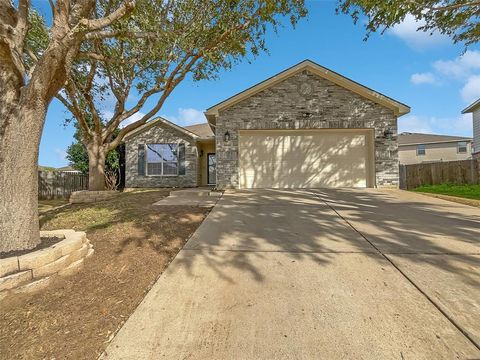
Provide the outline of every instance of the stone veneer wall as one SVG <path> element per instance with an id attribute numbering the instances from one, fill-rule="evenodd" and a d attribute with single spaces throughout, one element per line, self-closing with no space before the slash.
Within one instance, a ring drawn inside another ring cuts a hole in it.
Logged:
<path id="1" fill-rule="evenodd" d="M 217 184 L 218 188 L 238 188 L 239 181 L 238 176 L 239 161 L 238 156 L 238 130 L 245 129 L 307 129 L 330 128 L 375 128 L 375 175 L 377 187 L 398 187 L 399 181 L 399 171 L 397 133 L 397 118 L 393 111 L 329 81 L 307 71 L 303 71 L 232 106 L 220 112 L 216 124 Z M 394 133 L 393 139 L 389 140 L 384 138 L 384 132 L 389 127 Z M 228 129 L 232 139 L 227 143 L 224 142 L 223 136 Z M 304 85 L 310 94 L 305 96 L 298 90 Z M 306 118 L 305 112 L 312 114 Z"/>
<path id="2" fill-rule="evenodd" d="M 65 238 L 59 242 L 51 246 L 22 255 L 9 257 L 0 259 L 0 299 L 10 294 L 30 292 L 36 291 L 45 287 L 57 276 L 65 276 L 74 274 L 84 267 L 84 259 L 92 255 L 94 251 L 84 232 L 77 232 L 73 230 L 56 230 L 54 231 L 40 231 L 41 236 L 64 236 Z"/>
<path id="3" fill-rule="evenodd" d="M 197 148 L 194 139 L 186 134 L 160 122 L 145 131 L 133 136 L 125 141 L 126 148 L 125 187 L 129 188 L 142 187 L 193 187 L 197 186 L 197 171 L 198 161 Z M 185 143 L 185 175 L 171 176 L 151 176 L 138 174 L 138 145 L 147 144 L 152 143 Z"/>
<path id="4" fill-rule="evenodd" d="M 83 190 L 79 191 L 72 192 L 71 197 L 70 195 L 69 201 L 71 204 L 80 203 L 93 203 L 110 199 L 114 197 L 120 193 L 114 190 L 96 191 Z"/>

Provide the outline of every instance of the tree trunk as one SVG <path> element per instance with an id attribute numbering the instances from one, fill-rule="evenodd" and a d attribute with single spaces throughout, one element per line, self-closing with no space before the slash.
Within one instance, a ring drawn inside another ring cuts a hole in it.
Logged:
<path id="1" fill-rule="evenodd" d="M 39 144 L 46 114 L 47 104 L 41 101 L 29 104 L 28 108 L 24 106 L 12 111 L 8 117 L 1 120 L 6 120 L 0 134 L 0 252 L 33 248 L 40 243 L 38 215 L 38 160 Z"/>
<path id="2" fill-rule="evenodd" d="M 101 191 L 105 190 L 105 168 L 106 152 L 105 148 L 101 145 L 95 143 L 87 145 L 87 151 L 89 159 L 89 191 Z"/>

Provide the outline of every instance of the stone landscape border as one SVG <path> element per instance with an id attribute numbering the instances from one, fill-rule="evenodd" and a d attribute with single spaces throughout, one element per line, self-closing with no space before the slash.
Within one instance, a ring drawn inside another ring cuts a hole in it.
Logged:
<path id="1" fill-rule="evenodd" d="M 0 300 L 9 294 L 24 293 L 36 291 L 45 287 L 57 276 L 67 276 L 75 273 L 82 269 L 84 265 L 84 259 L 92 255 L 94 251 L 93 247 L 87 238 L 85 232 L 80 232 L 68 229 L 63 230 L 47 231 L 41 231 L 40 237 L 64 237 L 64 239 L 48 247 L 22 255 L 0 259 Z"/>
<path id="2" fill-rule="evenodd" d="M 76 191 L 71 194 L 69 201 L 71 204 L 80 203 L 93 203 L 110 199 L 120 193 L 114 190 L 95 191 L 83 190 L 80 191 Z"/>

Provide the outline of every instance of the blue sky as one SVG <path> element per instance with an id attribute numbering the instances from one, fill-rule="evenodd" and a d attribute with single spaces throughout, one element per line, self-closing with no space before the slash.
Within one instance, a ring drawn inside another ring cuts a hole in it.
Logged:
<path id="1" fill-rule="evenodd" d="M 354 25 L 350 17 L 335 14 L 335 1 L 309 1 L 308 5 L 310 12 L 308 18 L 301 21 L 294 30 L 288 24 L 276 34 L 272 32 L 267 35 L 268 54 L 262 54 L 251 62 L 246 60 L 235 66 L 232 70 L 221 73 L 218 80 L 196 82 L 186 79 L 169 98 L 159 114 L 182 126 L 206 121 L 203 115 L 204 110 L 234 94 L 263 80 L 305 59 L 310 59 L 341 74 L 411 106 L 411 113 L 399 119 L 399 131 L 406 131 L 472 136 L 471 114 L 461 116 L 461 110 L 480 96 L 480 47 L 474 45 L 465 53 L 462 45 L 453 45 L 451 40 L 438 34 L 430 35 L 415 31 L 417 26 L 411 18 L 383 35 L 373 34 L 367 42 L 363 41 L 365 33 L 361 24 Z M 59 167 L 69 164 L 65 157 L 65 150 L 73 140 L 73 126 L 64 126 L 63 121 L 67 115 L 61 104 L 53 100 L 49 109 L 40 147 L 39 165 Z M 47 2 L 37 2 L 42 5 Z"/>

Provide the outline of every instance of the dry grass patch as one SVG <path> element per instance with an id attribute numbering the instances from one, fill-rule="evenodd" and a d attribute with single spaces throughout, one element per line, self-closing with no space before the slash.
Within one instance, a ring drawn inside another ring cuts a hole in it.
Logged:
<path id="1" fill-rule="evenodd" d="M 101 203 L 72 205 L 44 210 L 39 220 L 43 230 L 66 228 L 85 231 L 95 250 L 94 256 L 86 260 L 86 268 L 76 275 L 67 278 L 57 279 L 50 288 L 35 294 L 0 300 L 0 359 L 95 359 L 104 349 L 115 332 L 130 315 L 159 276 L 203 220 L 209 210 L 204 208 L 183 206 L 163 207 L 153 207 L 153 203 L 168 195 L 169 189 L 123 193 L 113 199 Z"/>

